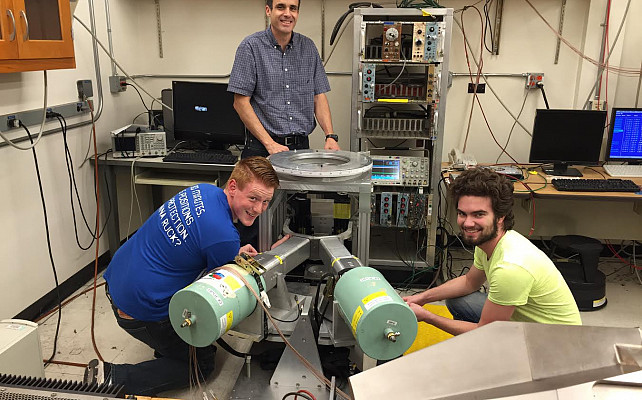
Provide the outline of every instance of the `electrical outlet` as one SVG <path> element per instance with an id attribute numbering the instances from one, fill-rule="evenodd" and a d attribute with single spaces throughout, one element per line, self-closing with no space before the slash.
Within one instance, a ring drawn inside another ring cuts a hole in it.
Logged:
<path id="1" fill-rule="evenodd" d="M 544 82 L 544 73 L 526 73 L 526 88 L 531 89 L 537 89 L 539 83 L 543 84 Z"/>
<path id="2" fill-rule="evenodd" d="M 112 93 L 117 93 L 126 91 L 126 78 L 123 76 L 114 75 L 109 77 L 110 91 Z"/>
<path id="3" fill-rule="evenodd" d="M 20 121 L 15 115 L 11 115 L 7 117 L 7 127 L 10 128 L 18 128 L 20 124 Z"/>
<path id="4" fill-rule="evenodd" d="M 476 93 L 485 93 L 485 83 L 478 83 L 476 89 Z M 473 83 L 468 83 L 468 93 L 474 93 L 475 91 L 475 84 Z"/>

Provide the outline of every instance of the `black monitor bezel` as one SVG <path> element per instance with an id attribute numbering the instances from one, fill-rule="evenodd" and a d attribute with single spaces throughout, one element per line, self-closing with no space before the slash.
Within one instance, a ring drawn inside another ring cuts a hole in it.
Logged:
<path id="1" fill-rule="evenodd" d="M 227 91 L 228 83 L 184 81 L 172 81 L 172 90 L 173 124 L 174 122 L 173 131 L 175 140 L 195 141 L 206 142 L 217 145 L 236 145 L 245 143 L 245 127 L 237 113 L 233 108 L 233 98 L 234 94 Z M 212 92 L 230 97 L 230 108 L 221 113 L 221 116 L 225 118 L 233 118 L 238 125 L 238 132 L 216 132 L 205 130 L 186 129 L 183 125 L 182 117 L 177 118 L 177 107 L 181 112 L 181 98 L 177 99 L 177 92 L 180 97 L 183 93 L 182 90 L 189 86 L 216 87 L 218 90 L 212 90 Z M 177 85 L 180 90 L 177 91 Z"/>
<path id="2" fill-rule="evenodd" d="M 642 108 L 627 107 L 621 108 L 615 108 L 615 107 L 611 109 L 611 115 L 609 128 L 608 133 L 608 138 L 606 150 L 605 155 L 605 160 L 610 161 L 625 162 L 638 163 L 642 162 L 642 157 L 635 158 L 631 158 L 623 157 L 625 158 L 617 157 L 610 157 L 613 135 L 614 124 L 617 111 L 638 111 L 642 113 Z"/>
<path id="3" fill-rule="evenodd" d="M 537 109 L 534 121 L 531 144 L 529 151 L 529 163 L 550 164 L 581 165 L 598 165 L 600 161 L 601 149 L 604 137 L 604 133 L 607 113 L 604 111 L 586 110 L 566 109 Z M 592 113 L 602 113 L 604 118 L 604 123 L 602 124 L 601 133 L 599 136 L 599 146 L 597 146 L 597 132 L 596 130 L 595 142 L 597 151 L 592 159 L 573 159 L 569 156 L 567 160 L 556 159 L 545 157 L 533 157 L 533 143 L 538 137 L 538 120 L 537 115 L 540 113 L 567 113 L 571 114 Z"/>

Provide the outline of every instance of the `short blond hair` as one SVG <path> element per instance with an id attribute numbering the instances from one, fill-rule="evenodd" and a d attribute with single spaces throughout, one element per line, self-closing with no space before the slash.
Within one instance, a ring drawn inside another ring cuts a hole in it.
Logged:
<path id="1" fill-rule="evenodd" d="M 228 182 L 233 179 L 235 180 L 240 190 L 243 190 L 247 184 L 255 180 L 260 182 L 267 187 L 277 189 L 280 183 L 276 172 L 267 158 L 258 156 L 253 156 L 241 160 L 237 163 L 230 176 Z"/>

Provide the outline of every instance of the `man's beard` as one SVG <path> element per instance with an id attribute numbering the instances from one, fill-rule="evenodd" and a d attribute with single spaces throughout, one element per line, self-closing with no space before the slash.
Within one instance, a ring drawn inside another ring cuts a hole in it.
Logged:
<path id="1" fill-rule="evenodd" d="M 463 234 L 462 239 L 466 245 L 473 246 L 479 246 L 497 237 L 498 233 L 498 218 L 494 218 L 492 227 L 491 231 L 484 234 L 483 229 L 481 235 L 477 239 L 473 240 L 469 239 Z M 463 232 L 463 228 L 459 227 L 461 228 Z"/>

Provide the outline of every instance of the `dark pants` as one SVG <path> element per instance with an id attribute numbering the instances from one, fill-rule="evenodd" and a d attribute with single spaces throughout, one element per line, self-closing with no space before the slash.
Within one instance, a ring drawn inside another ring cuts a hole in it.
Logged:
<path id="1" fill-rule="evenodd" d="M 118 315 L 117 308 L 112 304 L 112 308 L 119 326 L 132 336 L 144 343 L 154 350 L 154 354 L 157 358 L 135 364 L 111 364 L 112 384 L 124 385 L 126 394 L 146 396 L 154 396 L 161 392 L 190 386 L 190 346 L 179 337 L 173 329 L 169 320 L 165 320 L 157 322 L 148 322 L 124 318 Z M 199 373 L 191 376 L 197 376 L 203 382 L 214 369 L 215 363 L 216 346 L 209 346 L 195 349 L 199 367 Z M 111 302 L 108 290 L 107 295 Z"/>
<path id="2" fill-rule="evenodd" d="M 256 249 L 260 251 L 265 251 L 270 249 L 258 249 L 259 221 L 258 223 L 258 217 L 251 226 L 244 226 L 239 222 L 235 224 L 239 233 L 241 246 L 246 244 L 250 244 Z M 241 155 L 241 159 L 247 158 L 253 156 L 269 157 L 269 153 L 260 141 L 250 134 L 248 133 L 244 150 Z M 309 148 L 309 141 L 307 135 L 298 137 L 290 143 L 285 144 L 285 139 L 277 138 L 276 141 L 282 144 L 287 145 L 290 150 L 307 149 Z"/>
<path id="3" fill-rule="evenodd" d="M 247 158 L 253 156 L 269 157 L 269 153 L 268 152 L 261 142 L 252 135 L 248 133 L 246 139 L 246 143 L 243 151 L 241 155 L 241 159 Z M 295 140 L 292 136 L 288 139 L 282 138 L 274 138 L 276 142 L 287 146 L 290 150 L 301 149 L 309 149 L 309 140 L 307 136 L 297 136 Z"/>

